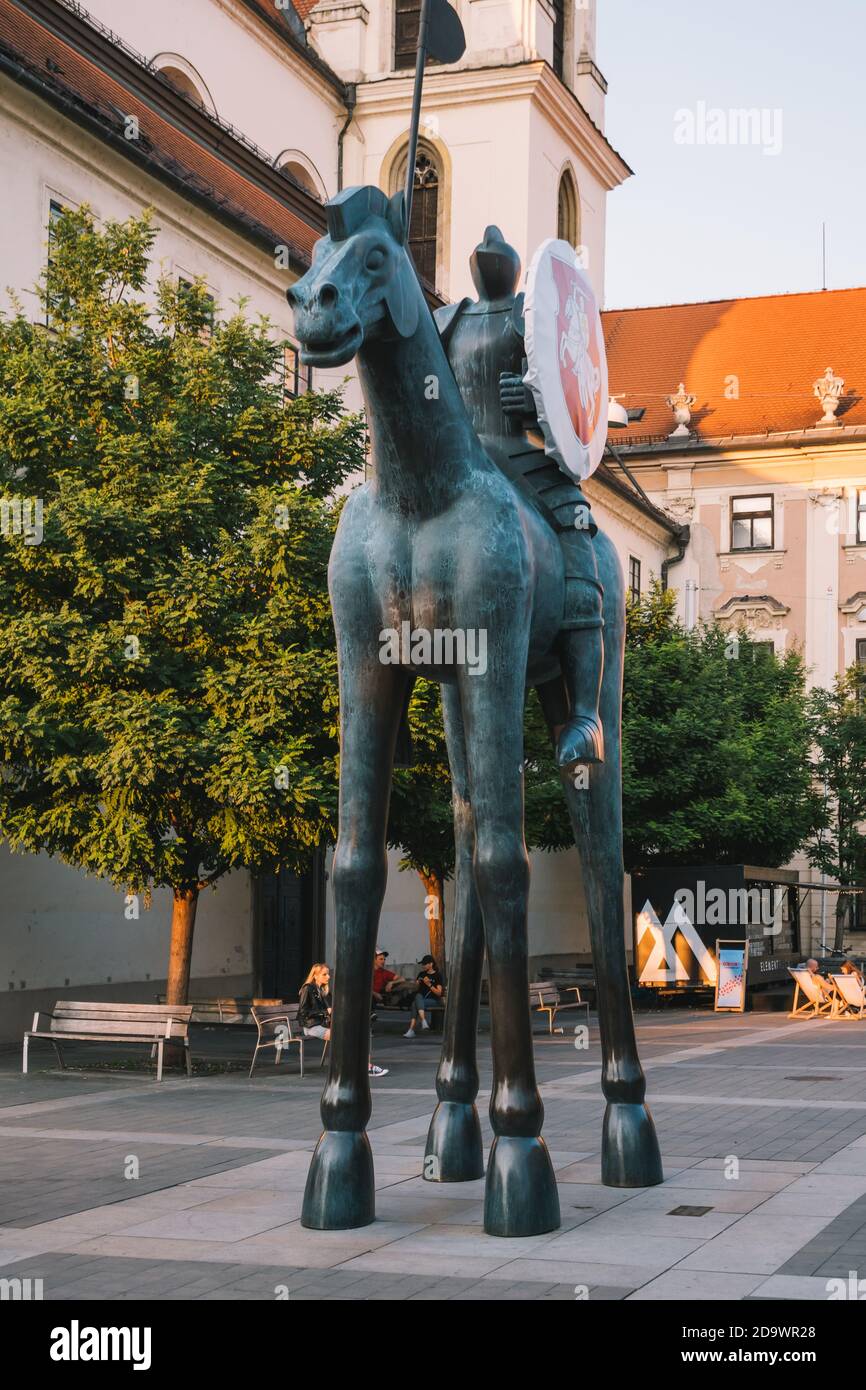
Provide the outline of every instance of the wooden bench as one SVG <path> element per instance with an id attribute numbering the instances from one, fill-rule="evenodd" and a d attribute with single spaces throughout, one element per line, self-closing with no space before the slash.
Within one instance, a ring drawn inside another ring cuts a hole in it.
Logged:
<path id="1" fill-rule="evenodd" d="M 188 1001 L 192 1008 L 191 1022 L 196 1024 L 241 1025 L 253 1025 L 255 1021 L 252 1011 L 254 1007 L 267 1007 L 282 1004 L 282 999 L 269 997 L 222 997 L 193 999 Z M 156 995 L 157 1004 L 165 1005 L 165 995 Z"/>
<path id="2" fill-rule="evenodd" d="M 59 1043 L 70 1041 L 89 1041 L 101 1043 L 146 1044 L 157 1054 L 157 1081 L 162 1079 L 164 1045 L 169 1041 L 183 1044 L 187 1074 L 192 1075 L 188 1033 L 192 1009 L 191 1005 L 112 1004 L 99 1001 L 75 1001 L 59 1000 L 50 1014 L 35 1013 L 31 1030 L 25 1032 L 23 1040 L 23 1074 L 28 1072 L 28 1046 L 31 1038 L 45 1039 L 53 1044 L 60 1067 L 65 1068 Z"/>
<path id="3" fill-rule="evenodd" d="M 559 987 L 551 981 L 535 981 L 530 984 L 529 991 L 530 1010 L 548 1014 L 549 1033 L 562 1032 L 561 1028 L 555 1029 L 554 1024 L 559 1013 L 580 1008 L 585 1009 L 587 1024 L 589 1020 L 589 1003 L 581 998 L 579 986 L 567 987 L 566 992 L 573 992 L 576 996 L 575 1001 L 563 1002 Z"/>

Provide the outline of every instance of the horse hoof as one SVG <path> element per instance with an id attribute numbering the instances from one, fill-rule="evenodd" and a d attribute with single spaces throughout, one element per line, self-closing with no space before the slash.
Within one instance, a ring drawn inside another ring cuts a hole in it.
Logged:
<path id="1" fill-rule="evenodd" d="M 375 1218 L 375 1195 L 372 1151 L 366 1133 L 355 1131 L 326 1131 L 321 1136 L 311 1162 L 305 1189 L 301 1218 L 302 1227 L 321 1230 L 351 1229 L 372 1223 Z"/>
<path id="2" fill-rule="evenodd" d="M 614 1187 L 641 1187 L 661 1184 L 664 1179 L 661 1155 L 654 1125 L 650 1112 L 644 1104 L 611 1102 L 607 1106 L 604 1121 L 602 1147 L 602 1184 Z"/>
<path id="3" fill-rule="evenodd" d="M 555 1176 L 546 1143 L 539 1137 L 496 1136 L 489 1155 L 484 1206 L 484 1229 L 487 1234 L 504 1237 L 524 1237 L 542 1234 L 557 1229 L 560 1224 L 560 1208 Z"/>
<path id="4" fill-rule="evenodd" d="M 597 719 L 583 716 L 570 719 L 561 730 L 557 742 L 557 762 L 560 767 L 567 767 L 575 763 L 588 764 L 604 763 L 604 740 L 602 726 Z"/>
<path id="5" fill-rule="evenodd" d="M 426 1180 L 437 1182 L 463 1182 L 478 1179 L 484 1175 L 483 1149 L 479 1121 L 475 1105 L 449 1101 L 440 1101 L 432 1118 L 428 1133 L 422 1174 Z"/>

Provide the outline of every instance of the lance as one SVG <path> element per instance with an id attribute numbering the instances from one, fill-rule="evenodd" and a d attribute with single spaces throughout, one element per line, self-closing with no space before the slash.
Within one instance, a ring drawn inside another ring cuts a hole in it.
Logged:
<path id="1" fill-rule="evenodd" d="M 407 236 L 410 225 L 425 65 L 428 56 L 444 63 L 457 62 L 467 46 L 460 18 L 447 0 L 422 0 L 420 14 L 414 90 L 407 160 L 405 195 Z"/>

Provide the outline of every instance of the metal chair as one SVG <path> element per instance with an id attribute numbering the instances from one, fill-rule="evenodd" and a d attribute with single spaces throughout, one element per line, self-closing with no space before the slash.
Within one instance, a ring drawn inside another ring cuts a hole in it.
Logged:
<path id="1" fill-rule="evenodd" d="M 270 1006 L 252 1006 L 251 1013 L 258 1030 L 257 1040 L 249 1074 L 251 1079 L 259 1051 L 271 1048 L 275 1049 L 275 1064 L 279 1064 L 283 1049 L 295 1045 L 299 1046 L 300 1076 L 304 1076 L 304 1038 L 301 1030 L 296 1035 L 293 1031 L 293 1024 L 297 1024 L 298 1004 L 281 1004 Z"/>

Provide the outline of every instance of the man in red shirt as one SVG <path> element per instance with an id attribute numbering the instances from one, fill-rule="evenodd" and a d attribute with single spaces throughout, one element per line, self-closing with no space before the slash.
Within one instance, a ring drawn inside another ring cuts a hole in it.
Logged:
<path id="1" fill-rule="evenodd" d="M 373 987 L 373 1006 L 383 1007 L 388 1003 L 397 1003 L 394 999 L 387 998 L 411 983 L 385 967 L 385 963 L 389 953 L 378 948 L 374 960 Z"/>

